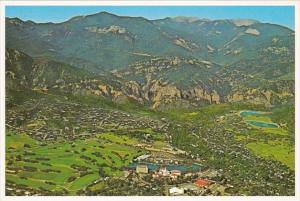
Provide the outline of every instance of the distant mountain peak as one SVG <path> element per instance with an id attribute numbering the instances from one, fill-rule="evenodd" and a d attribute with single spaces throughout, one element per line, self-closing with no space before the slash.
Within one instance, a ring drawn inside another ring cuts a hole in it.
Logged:
<path id="1" fill-rule="evenodd" d="M 249 26 L 253 24 L 259 23 L 259 21 L 251 19 L 235 19 L 231 20 L 233 24 L 235 24 L 237 26 Z"/>
<path id="2" fill-rule="evenodd" d="M 209 19 L 196 17 L 179 16 L 178 16 L 177 17 L 169 18 L 176 22 L 192 23 L 194 22 L 201 21 L 210 21 Z"/>
<path id="3" fill-rule="evenodd" d="M 36 23 L 30 20 L 23 21 L 23 20 L 17 17 L 11 18 L 8 17 L 6 18 L 9 23 L 17 25 L 24 25 L 24 24 L 28 25 L 32 25 L 36 24 Z"/>
<path id="4" fill-rule="evenodd" d="M 78 20 L 91 17 L 99 17 L 108 16 L 119 17 L 116 15 L 105 11 L 101 11 L 101 12 L 94 13 L 92 14 L 77 16 L 73 17 L 66 21 L 67 22 L 77 21 Z"/>
<path id="5" fill-rule="evenodd" d="M 134 16 L 134 17 L 129 16 L 117 15 L 113 13 L 110 13 L 105 11 L 101 11 L 93 14 L 78 16 L 72 18 L 65 22 L 71 22 L 78 21 L 86 19 L 105 19 L 103 18 L 112 19 L 136 19 L 140 20 L 149 21 L 149 20 L 143 17 Z"/>
<path id="6" fill-rule="evenodd" d="M 120 17 L 112 13 L 110 13 L 106 11 L 100 11 L 102 12 L 93 13 L 95 14 L 86 15 L 86 17 L 91 16 L 115 16 Z"/>

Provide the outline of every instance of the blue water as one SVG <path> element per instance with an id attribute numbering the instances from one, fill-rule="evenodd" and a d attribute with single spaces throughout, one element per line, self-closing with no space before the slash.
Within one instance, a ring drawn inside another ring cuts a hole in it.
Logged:
<path id="1" fill-rule="evenodd" d="M 248 123 L 255 126 L 263 128 L 278 128 L 279 126 L 275 123 L 264 122 L 258 121 L 252 121 L 248 120 L 250 121 L 245 121 Z"/>
<path id="2" fill-rule="evenodd" d="M 259 121 L 249 120 L 245 122 L 249 123 L 248 124 L 263 128 L 277 128 L 279 127 L 278 124 L 274 123 Z M 242 111 L 241 113 L 240 111 L 240 116 L 245 117 L 251 115 L 257 115 L 255 116 L 261 115 L 259 116 L 267 115 L 267 114 L 257 111 Z"/>
<path id="3" fill-rule="evenodd" d="M 171 171 L 174 170 L 179 170 L 183 172 L 190 171 L 197 171 L 201 170 L 202 166 L 198 164 L 186 165 L 181 165 L 183 164 L 178 165 L 174 164 L 169 164 L 167 165 L 166 166 L 167 170 Z M 161 164 L 151 163 L 141 163 L 147 165 L 149 170 L 155 171 L 159 169 L 161 166 Z M 135 169 L 138 164 L 137 162 L 132 162 L 134 163 L 129 164 L 128 168 L 133 169 Z"/>
<path id="4" fill-rule="evenodd" d="M 240 114 L 243 118 L 244 117 L 251 115 L 267 115 L 265 114 L 264 114 L 258 111 L 244 111 L 240 112 Z"/>

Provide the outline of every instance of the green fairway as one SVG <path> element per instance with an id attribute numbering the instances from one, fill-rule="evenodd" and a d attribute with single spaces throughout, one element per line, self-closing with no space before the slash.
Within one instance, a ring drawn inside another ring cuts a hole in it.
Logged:
<path id="1" fill-rule="evenodd" d="M 104 139 L 111 141 L 114 143 L 126 144 L 130 145 L 138 143 L 137 142 L 137 140 L 130 138 L 126 136 L 119 136 L 112 133 L 101 133 L 103 134 L 99 134 L 98 133 L 97 138 Z"/>
<path id="2" fill-rule="evenodd" d="M 84 140 L 76 140 L 73 142 L 61 142 L 51 143 L 44 145 L 40 142 L 33 139 L 29 136 L 25 134 L 8 133 L 6 140 L 7 154 L 6 158 L 7 164 L 7 169 L 12 171 L 6 174 L 7 180 L 16 184 L 20 184 L 34 188 L 41 188 L 52 191 L 59 191 L 63 189 L 67 190 L 72 196 L 79 190 L 83 189 L 94 181 L 104 176 L 122 176 L 123 173 L 120 168 L 128 165 L 132 159 L 138 155 L 138 149 L 133 146 L 128 146 L 137 142 L 136 139 L 123 136 L 118 136 L 111 133 L 102 134 L 97 137 Z M 98 174 L 102 168 L 102 175 Z"/>
<path id="3" fill-rule="evenodd" d="M 69 186 L 68 184 L 68 189 L 72 192 L 76 192 L 78 190 L 82 189 L 88 185 L 86 184 L 90 184 L 94 181 L 99 178 L 99 175 L 97 174 L 91 174 L 87 175 L 76 180 L 72 183 Z"/>

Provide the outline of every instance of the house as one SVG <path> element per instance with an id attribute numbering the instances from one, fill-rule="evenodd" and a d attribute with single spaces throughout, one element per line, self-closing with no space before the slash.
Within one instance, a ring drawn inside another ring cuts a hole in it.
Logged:
<path id="1" fill-rule="evenodd" d="M 181 175 L 181 171 L 179 170 L 172 170 L 171 173 L 172 174 L 179 176 Z"/>
<path id="2" fill-rule="evenodd" d="M 181 171 L 177 170 L 172 170 L 170 174 L 170 177 L 173 179 L 177 179 L 177 177 L 181 175 Z"/>
<path id="3" fill-rule="evenodd" d="M 152 174 L 152 178 L 159 178 L 161 176 L 156 172 Z"/>
<path id="4" fill-rule="evenodd" d="M 210 185 L 211 183 L 212 182 L 206 179 L 199 179 L 195 181 L 195 184 L 199 187 L 206 187 Z"/>
<path id="5" fill-rule="evenodd" d="M 183 183 L 185 184 L 181 184 L 180 187 L 186 191 L 190 191 L 195 192 L 199 191 L 199 188 L 196 184 L 192 183 Z"/>
<path id="6" fill-rule="evenodd" d="M 143 164 L 138 164 L 136 167 L 136 173 L 141 173 L 144 174 L 142 173 L 147 174 L 148 172 L 148 166 Z"/>
<path id="7" fill-rule="evenodd" d="M 176 180 L 178 176 L 173 174 L 170 174 L 170 178 L 174 180 Z"/>
<path id="8" fill-rule="evenodd" d="M 169 194 L 174 196 L 177 195 L 183 195 L 184 193 L 184 189 L 176 187 L 173 187 L 169 189 Z"/>
<path id="9" fill-rule="evenodd" d="M 193 173 L 189 173 L 191 172 L 184 174 L 185 179 L 186 177 L 190 177 L 193 176 Z"/>

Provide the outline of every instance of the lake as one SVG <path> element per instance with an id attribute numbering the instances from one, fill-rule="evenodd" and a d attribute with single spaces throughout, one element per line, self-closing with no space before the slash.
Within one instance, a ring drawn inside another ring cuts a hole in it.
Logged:
<path id="1" fill-rule="evenodd" d="M 240 116 L 245 117 L 251 115 L 263 115 L 272 114 L 270 112 L 266 112 L 256 111 L 242 111 L 238 114 L 240 114 Z"/>
<path id="2" fill-rule="evenodd" d="M 252 121 L 248 120 L 250 121 L 246 121 L 247 123 L 258 127 L 265 128 L 276 128 L 280 127 L 277 125 L 279 124 L 267 122 L 257 121 Z"/>
<path id="3" fill-rule="evenodd" d="M 258 121 L 252 120 L 247 120 L 246 123 L 248 123 L 248 124 L 262 128 L 279 128 L 279 125 L 275 123 L 271 122 Z M 251 111 L 242 111 L 238 114 L 240 114 L 240 116 L 245 117 L 251 115 L 261 115 L 259 116 L 271 114 L 270 112 Z"/>

